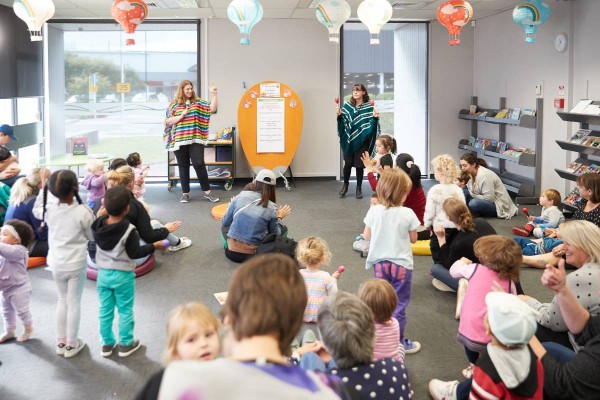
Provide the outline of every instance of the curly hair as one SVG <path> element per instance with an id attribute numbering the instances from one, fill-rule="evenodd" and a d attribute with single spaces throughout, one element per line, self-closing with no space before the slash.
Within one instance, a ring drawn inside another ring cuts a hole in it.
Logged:
<path id="1" fill-rule="evenodd" d="M 447 154 L 442 154 L 434 158 L 431 162 L 435 172 L 437 172 L 440 182 L 446 184 L 453 183 L 455 179 L 459 176 L 460 171 L 456 163 L 452 157 Z"/>
<path id="2" fill-rule="evenodd" d="M 296 247 L 295 254 L 296 252 L 296 258 L 302 267 L 313 266 L 321 266 L 328 265 L 331 259 L 331 254 L 326 241 L 320 237 L 310 236 L 299 241 Z"/>

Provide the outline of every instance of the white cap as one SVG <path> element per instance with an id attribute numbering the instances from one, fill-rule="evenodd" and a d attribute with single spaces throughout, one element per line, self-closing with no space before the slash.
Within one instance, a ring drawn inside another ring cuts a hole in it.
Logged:
<path id="1" fill-rule="evenodd" d="M 264 183 L 270 185 L 275 185 L 276 183 L 276 176 L 271 170 L 267 169 L 262 169 L 256 176 L 255 181 Z"/>
<path id="2" fill-rule="evenodd" d="M 508 293 L 494 291 L 487 294 L 485 299 L 487 307 L 487 316 L 491 332 L 502 344 L 508 346 L 528 343 L 535 333 L 537 326 L 535 315 L 538 313 L 530 307 L 516 296 Z"/>

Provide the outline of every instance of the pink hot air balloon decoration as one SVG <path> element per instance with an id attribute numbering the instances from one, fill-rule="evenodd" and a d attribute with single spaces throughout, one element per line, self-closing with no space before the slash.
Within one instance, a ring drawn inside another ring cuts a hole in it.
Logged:
<path id="1" fill-rule="evenodd" d="M 111 8 L 112 17 L 122 26 L 126 34 L 133 35 L 138 25 L 139 25 L 148 17 L 148 9 L 146 3 L 142 0 L 115 0 L 112 5 Z M 131 37 L 127 37 L 125 44 L 128 45 L 135 45 L 135 40 Z"/>
<path id="2" fill-rule="evenodd" d="M 450 37 L 449 43 L 452 46 L 461 44 L 459 39 L 460 31 L 473 17 L 473 10 L 471 5 L 467 2 L 463 0 L 450 0 L 440 5 L 437 11 L 437 20 L 448 29 Z"/>

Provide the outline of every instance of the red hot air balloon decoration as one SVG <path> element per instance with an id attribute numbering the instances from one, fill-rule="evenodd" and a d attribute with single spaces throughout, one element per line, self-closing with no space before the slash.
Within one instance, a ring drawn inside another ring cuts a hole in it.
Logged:
<path id="1" fill-rule="evenodd" d="M 468 2 L 461 0 L 451 0 L 441 4 L 437 11 L 437 20 L 448 29 L 450 37 L 449 43 L 452 46 L 461 44 L 459 39 L 460 31 L 472 18 L 473 14 L 472 6 Z"/>
<path id="2" fill-rule="evenodd" d="M 138 25 L 142 23 L 148 17 L 148 9 L 146 3 L 142 0 L 115 0 L 111 7 L 112 16 L 123 28 L 126 34 L 133 35 Z M 131 37 L 126 39 L 125 45 L 135 45 L 135 40 Z"/>

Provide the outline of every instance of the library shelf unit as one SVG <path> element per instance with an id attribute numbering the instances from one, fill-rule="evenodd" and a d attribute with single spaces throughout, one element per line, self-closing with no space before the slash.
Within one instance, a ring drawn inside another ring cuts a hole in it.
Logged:
<path id="1" fill-rule="evenodd" d="M 205 145 L 205 162 L 208 173 L 210 183 L 219 181 L 224 182 L 224 189 L 228 191 L 232 189 L 235 171 L 235 135 L 236 131 L 234 130 L 230 139 L 226 140 L 210 140 Z M 177 162 L 173 152 L 169 150 L 168 155 L 168 191 L 172 191 L 180 179 L 178 175 Z M 215 161 L 206 161 L 206 157 L 207 149 L 214 149 L 215 155 Z M 199 179 L 190 177 L 190 182 L 195 181 Z"/>
<path id="2" fill-rule="evenodd" d="M 561 140 L 555 140 L 559 147 L 564 150 L 578 153 L 578 157 L 574 162 L 589 165 L 595 162 L 600 163 L 599 159 L 593 160 L 588 157 L 591 156 L 600 157 L 600 148 L 585 145 Z M 600 115 L 594 115 L 557 111 L 558 116 L 565 122 L 572 122 L 579 123 L 579 129 L 590 129 L 590 125 L 595 125 L 600 126 Z M 555 168 L 556 173 L 562 178 L 571 181 L 576 181 L 579 175 L 573 173 L 561 168 Z M 562 208 L 571 211 L 576 211 L 575 207 L 569 204 L 562 202 Z M 592 130 L 588 136 L 600 137 L 600 131 L 596 130 Z M 600 104 L 600 102 L 595 101 L 591 104 Z"/>
<path id="3" fill-rule="evenodd" d="M 518 157 L 504 154 L 488 148 L 477 148 L 469 145 L 469 139 L 460 139 L 458 148 L 476 153 L 478 157 L 488 157 L 498 159 L 498 168 L 490 168 L 499 176 L 509 192 L 515 194 L 517 204 L 538 204 L 541 178 L 541 168 L 542 162 L 541 158 L 543 123 L 543 98 L 536 98 L 536 116 L 521 115 L 519 119 L 495 118 L 499 110 L 506 108 L 506 97 L 499 97 L 499 108 L 485 108 L 477 107 L 477 112 L 487 111 L 491 116 L 470 115 L 470 109 L 463 109 L 459 111 L 459 119 L 471 120 L 471 136 L 478 138 L 478 123 L 489 123 L 498 125 L 498 142 L 506 142 L 506 126 L 512 126 L 522 128 L 533 132 L 535 136 L 534 154 L 525 152 Z M 533 178 L 520 175 L 506 171 L 506 161 L 533 168 Z M 477 106 L 477 97 L 473 96 L 470 103 Z"/>

